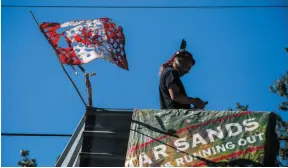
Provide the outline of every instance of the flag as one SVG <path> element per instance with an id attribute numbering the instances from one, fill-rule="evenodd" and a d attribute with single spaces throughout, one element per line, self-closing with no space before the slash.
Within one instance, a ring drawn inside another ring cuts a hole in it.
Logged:
<path id="1" fill-rule="evenodd" d="M 103 59 L 113 63 L 122 68 L 128 71 L 128 64 L 126 59 L 125 46 L 125 39 L 122 27 L 115 24 L 111 19 L 107 18 L 100 18 L 93 20 L 89 20 L 71 21 L 63 23 L 48 22 L 44 22 L 40 24 L 40 28 L 42 32 L 55 50 L 62 64 L 75 65 L 79 65 L 88 63 L 96 59 Z M 62 44 L 60 44 L 60 38 L 65 38 L 66 47 Z"/>

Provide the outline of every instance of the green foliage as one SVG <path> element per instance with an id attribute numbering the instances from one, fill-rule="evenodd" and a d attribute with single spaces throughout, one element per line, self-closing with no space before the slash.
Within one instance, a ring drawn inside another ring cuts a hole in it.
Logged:
<path id="1" fill-rule="evenodd" d="M 281 116 L 279 112 L 275 111 L 277 112 L 273 112 L 278 116 L 277 120 L 276 133 L 277 131 L 278 139 L 282 142 L 280 146 L 279 153 L 279 164 L 283 166 L 288 166 L 288 121 L 284 121 Z M 282 99 L 281 103 L 278 104 L 278 109 L 280 112 L 284 112 L 288 111 L 288 72 L 287 70 L 286 74 L 282 75 L 276 82 L 269 87 L 270 91 L 280 96 Z M 244 105 L 244 106 L 239 103 L 236 103 L 236 110 L 239 111 L 247 111 L 249 106 L 248 105 Z M 233 109 L 229 107 L 228 111 L 233 111 Z M 288 48 L 285 48 L 286 52 L 288 53 Z"/>
<path id="2" fill-rule="evenodd" d="M 29 153 L 30 154 L 28 150 L 21 150 L 20 153 L 21 158 L 22 156 L 22 161 L 18 161 L 18 165 L 22 167 L 37 167 L 37 163 L 36 159 L 32 158 L 34 159 L 30 159 L 29 157 Z"/>
<path id="3" fill-rule="evenodd" d="M 239 112 L 243 111 L 247 111 L 249 106 L 250 105 L 241 105 L 238 101 L 236 104 L 236 110 L 235 111 L 239 111 Z M 234 111 L 232 108 L 228 108 L 228 111 Z"/>
<path id="4" fill-rule="evenodd" d="M 288 145 L 287 141 L 288 137 L 288 121 L 284 121 L 280 115 L 278 112 L 277 129 L 276 127 L 277 134 L 279 139 L 283 141 L 280 147 L 279 152 L 279 157 L 280 163 L 285 164 L 282 166 L 288 166 Z M 270 91 L 280 96 L 282 99 L 281 103 L 279 103 L 278 108 L 278 109 L 280 112 L 284 112 L 288 111 L 288 72 L 287 70 L 286 74 L 282 75 L 275 83 L 270 86 Z M 288 52 L 288 48 L 285 48 L 286 52 Z"/>

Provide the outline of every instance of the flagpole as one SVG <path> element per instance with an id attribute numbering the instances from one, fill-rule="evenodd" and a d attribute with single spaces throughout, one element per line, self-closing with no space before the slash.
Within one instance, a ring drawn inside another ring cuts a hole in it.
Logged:
<path id="1" fill-rule="evenodd" d="M 70 81 L 73 85 L 79 96 L 85 106 L 86 108 L 87 106 L 87 105 L 82 96 L 77 87 L 70 76 L 67 72 L 65 68 L 61 62 L 59 57 L 58 56 L 56 51 L 54 47 L 52 46 L 54 45 L 51 45 L 53 49 L 55 53 L 56 58 L 57 57 L 60 64 L 67 77 L 68 77 Z M 30 12 L 32 16 L 38 27 L 42 33 L 48 41 L 51 44 L 51 43 L 48 38 L 46 34 L 41 30 L 39 24 L 31 10 L 30 11 Z"/>
<path id="2" fill-rule="evenodd" d="M 86 87 L 88 94 L 88 106 L 92 107 L 93 106 L 92 93 L 92 89 L 91 84 L 89 78 L 91 76 L 93 76 L 97 74 L 94 72 L 90 74 L 89 73 L 85 73 L 85 81 Z"/>

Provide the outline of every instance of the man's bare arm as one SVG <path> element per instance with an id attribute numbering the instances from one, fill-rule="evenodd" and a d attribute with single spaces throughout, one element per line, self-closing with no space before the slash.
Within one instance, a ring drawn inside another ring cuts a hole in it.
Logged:
<path id="1" fill-rule="evenodd" d="M 173 84 L 170 84 L 168 90 L 169 90 L 170 98 L 174 101 L 181 104 L 191 104 L 195 105 L 197 103 L 194 98 L 189 98 L 191 97 L 185 96 L 186 95 L 180 93 L 179 91 L 179 87 L 175 84 L 171 83 Z"/>

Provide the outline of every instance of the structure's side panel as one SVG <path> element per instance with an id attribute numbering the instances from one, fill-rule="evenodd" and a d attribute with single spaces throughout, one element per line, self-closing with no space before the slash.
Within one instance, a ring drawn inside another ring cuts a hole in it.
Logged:
<path id="1" fill-rule="evenodd" d="M 275 160 L 278 149 L 277 137 L 275 132 L 276 118 L 275 114 L 263 112 L 236 112 L 214 111 L 172 110 L 136 110 L 133 114 L 133 110 L 100 109 L 92 108 L 88 108 L 84 118 L 83 117 L 62 154 L 55 165 L 57 167 L 100 167 L 147 166 L 211 166 L 241 166 L 254 165 L 275 166 Z"/>
<path id="2" fill-rule="evenodd" d="M 78 125 L 75 131 L 69 141 L 63 152 L 57 161 L 55 167 L 78 167 L 79 165 L 79 163 L 77 163 L 77 159 L 79 158 L 79 154 L 81 150 L 82 140 L 82 134 L 84 130 L 85 122 L 85 116 L 83 116 Z"/>
<path id="3" fill-rule="evenodd" d="M 208 166 L 245 166 L 252 165 L 257 166 L 261 165 L 268 166 L 275 166 L 276 154 L 271 148 L 275 142 L 275 123 L 276 119 L 272 113 L 264 112 L 238 112 L 216 111 L 171 110 L 136 110 L 133 115 L 125 166 L 150 166 L 148 167 L 157 166 L 179 166 L 183 167 L 187 166 L 191 167 Z"/>
<path id="4" fill-rule="evenodd" d="M 277 115 L 274 113 L 270 113 L 270 117 L 268 122 L 267 120 L 267 127 L 268 129 L 266 131 L 266 139 L 265 150 L 264 161 L 263 161 L 265 166 L 270 167 L 274 167 L 278 165 L 275 165 L 275 159 L 279 151 L 280 144 L 279 143 L 278 136 L 276 133 L 276 129 Z"/>
<path id="5" fill-rule="evenodd" d="M 107 167 L 105 166 L 113 167 L 124 166 L 128 142 L 130 126 L 133 112 L 132 110 L 109 110 L 105 109 L 88 108 L 86 113 L 86 117 L 85 130 L 83 133 L 83 137 L 82 150 L 80 154 L 80 167 Z"/>

